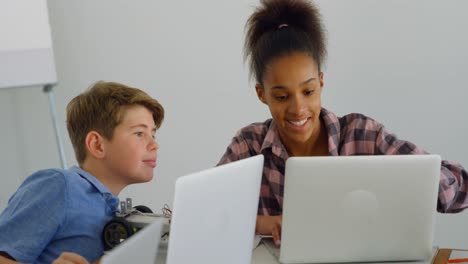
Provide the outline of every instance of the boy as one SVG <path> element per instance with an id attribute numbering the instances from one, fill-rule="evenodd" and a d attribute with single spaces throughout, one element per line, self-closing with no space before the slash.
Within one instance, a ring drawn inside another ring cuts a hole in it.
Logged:
<path id="1" fill-rule="evenodd" d="M 159 147 L 153 136 L 161 124 L 164 116 L 164 109 L 157 101 L 141 90 L 112 82 L 98 82 L 88 90 L 74 98 L 67 106 L 67 127 L 79 167 L 75 166 L 67 170 L 53 169 L 39 171 L 28 177 L 10 199 L 7 207 L 0 216 L 0 264 L 24 262 L 29 263 L 51 263 L 63 252 L 74 252 L 84 257 L 87 261 L 91 262 L 99 258 L 103 253 L 101 234 L 103 227 L 114 215 L 119 203 L 117 196 L 123 188 L 131 184 L 151 181 L 153 174 L 153 170 L 156 166 L 157 151 Z"/>

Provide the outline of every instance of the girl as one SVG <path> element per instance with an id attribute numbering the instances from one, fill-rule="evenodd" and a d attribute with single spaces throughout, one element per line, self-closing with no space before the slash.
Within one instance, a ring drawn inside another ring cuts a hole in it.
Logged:
<path id="1" fill-rule="evenodd" d="M 269 108 L 272 118 L 260 123 L 255 123 L 243 128 L 236 134 L 218 165 L 260 154 L 264 154 L 265 159 L 256 230 L 260 234 L 270 234 L 279 246 L 280 241 L 285 162 L 290 156 L 382 155 L 413 154 L 425 154 L 426 152 L 407 141 L 401 140 L 386 130 L 383 125 L 373 119 L 361 114 L 351 114 L 340 117 L 321 106 L 321 95 L 324 84 L 324 75 L 322 68 L 326 55 L 325 35 L 320 15 L 316 7 L 306 0 L 262 0 L 260 5 L 247 21 L 247 33 L 245 41 L 245 57 L 249 62 L 251 75 L 255 78 L 256 83 L 255 87 L 259 100 Z M 443 160 L 441 170 L 438 203 L 438 212 L 459 212 L 468 206 L 467 187 L 468 172 L 458 164 Z"/>

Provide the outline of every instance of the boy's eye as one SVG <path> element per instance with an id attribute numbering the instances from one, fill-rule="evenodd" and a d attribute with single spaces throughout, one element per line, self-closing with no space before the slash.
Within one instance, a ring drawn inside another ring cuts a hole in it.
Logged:
<path id="1" fill-rule="evenodd" d="M 143 136 L 143 132 L 135 132 L 136 135 L 140 137 Z"/>

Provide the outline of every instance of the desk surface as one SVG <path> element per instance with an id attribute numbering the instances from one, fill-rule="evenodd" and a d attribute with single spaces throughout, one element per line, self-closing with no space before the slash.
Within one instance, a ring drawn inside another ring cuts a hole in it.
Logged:
<path id="1" fill-rule="evenodd" d="M 276 257 L 273 256 L 263 244 L 261 244 L 253 251 L 252 258 L 252 264 L 279 264 L 279 262 Z M 166 260 L 167 248 L 160 248 L 159 252 L 157 257 L 156 264 L 162 264 L 166 263 Z"/>
<path id="2" fill-rule="evenodd" d="M 279 264 L 280 262 L 271 254 L 263 243 L 259 243 L 261 244 L 253 251 L 251 264 Z M 162 264 L 166 263 L 166 260 L 167 248 L 160 248 L 156 262 L 156 264 Z M 430 263 L 429 259 L 428 261 L 422 261 L 416 262 L 418 261 L 408 262 L 380 262 L 377 264 L 383 264 L 387 263 L 396 264 L 426 264 Z M 365 263 L 368 264 L 373 264 L 371 263 Z"/>

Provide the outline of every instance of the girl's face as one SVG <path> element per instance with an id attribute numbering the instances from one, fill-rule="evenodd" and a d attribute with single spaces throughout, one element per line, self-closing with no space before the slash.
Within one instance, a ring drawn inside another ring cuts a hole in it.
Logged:
<path id="1" fill-rule="evenodd" d="M 270 62 L 267 66 L 262 81 L 264 85 L 256 84 L 256 91 L 259 99 L 269 107 L 272 117 L 276 122 L 281 140 L 287 146 L 306 143 L 318 136 L 320 129 L 321 94 L 323 85 L 323 73 L 318 70 L 317 64 L 308 53 L 296 52 L 279 57 Z"/>

